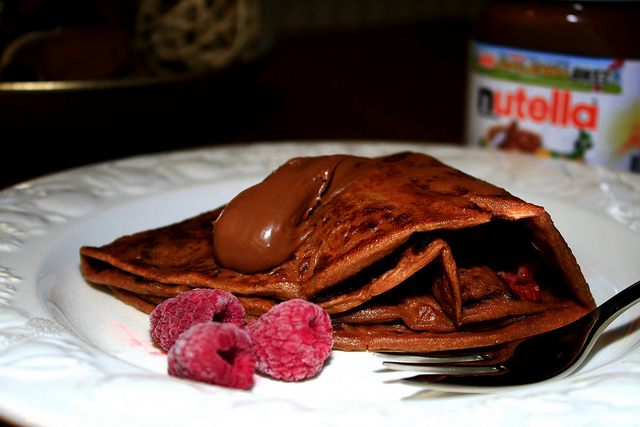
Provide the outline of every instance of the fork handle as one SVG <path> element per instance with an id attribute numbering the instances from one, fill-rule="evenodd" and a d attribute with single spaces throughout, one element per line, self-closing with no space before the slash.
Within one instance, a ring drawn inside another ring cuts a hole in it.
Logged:
<path id="1" fill-rule="evenodd" d="M 596 310 L 600 310 L 598 322 L 596 322 L 594 330 L 600 330 L 605 328 L 628 309 L 640 302 L 640 281 L 638 281 L 621 291 L 599 306 Z"/>
<path id="2" fill-rule="evenodd" d="M 616 319 L 628 309 L 640 302 L 640 281 L 637 281 L 612 297 L 577 322 L 585 326 L 591 323 L 590 329 L 585 341 L 586 345 L 582 348 L 579 354 L 579 363 L 581 363 L 594 345 L 597 337 Z"/>

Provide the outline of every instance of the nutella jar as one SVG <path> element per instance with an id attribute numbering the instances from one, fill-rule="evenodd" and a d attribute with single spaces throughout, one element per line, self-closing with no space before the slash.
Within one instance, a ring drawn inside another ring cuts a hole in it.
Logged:
<path id="1" fill-rule="evenodd" d="M 522 151 L 539 155 L 582 160 L 612 167 L 640 172 L 640 1 L 496 1 L 488 0 L 473 33 L 470 48 L 466 120 L 466 141 L 468 145 Z"/>

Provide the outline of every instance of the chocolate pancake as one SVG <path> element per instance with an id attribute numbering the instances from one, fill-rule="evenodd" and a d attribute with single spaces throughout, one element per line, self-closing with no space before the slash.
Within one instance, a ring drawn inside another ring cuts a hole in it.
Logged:
<path id="1" fill-rule="evenodd" d="M 335 349 L 348 350 L 434 351 L 502 343 L 552 329 L 579 318 L 595 307 L 594 299 L 571 251 L 543 207 L 530 204 L 497 187 L 458 171 L 431 157 L 413 152 L 372 159 L 347 156 L 293 159 L 261 182 L 240 195 L 225 206 L 172 225 L 125 236 L 102 247 L 81 247 L 81 269 L 87 281 L 110 287 L 117 297 L 147 313 L 163 300 L 194 288 L 206 287 L 228 291 L 239 297 L 249 316 L 258 317 L 279 301 L 297 298 L 313 301 L 325 309 L 333 319 Z M 296 183 L 292 188 L 282 188 L 283 183 Z M 262 241 L 256 236 L 268 236 L 273 240 Z"/>

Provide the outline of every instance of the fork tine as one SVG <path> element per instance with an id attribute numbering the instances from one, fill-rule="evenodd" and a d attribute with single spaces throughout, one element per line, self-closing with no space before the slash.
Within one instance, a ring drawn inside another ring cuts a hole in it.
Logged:
<path id="1" fill-rule="evenodd" d="M 390 361 L 413 363 L 427 363 L 440 364 L 463 363 L 470 363 L 484 361 L 492 359 L 491 355 L 487 353 L 454 354 L 432 355 L 426 355 L 405 353 L 377 352 L 375 355 Z"/>
<path id="2" fill-rule="evenodd" d="M 393 362 L 383 362 L 383 366 L 393 370 L 420 372 L 420 373 L 432 375 L 473 375 L 496 374 L 506 373 L 508 369 L 502 365 L 440 365 L 424 364 Z"/>

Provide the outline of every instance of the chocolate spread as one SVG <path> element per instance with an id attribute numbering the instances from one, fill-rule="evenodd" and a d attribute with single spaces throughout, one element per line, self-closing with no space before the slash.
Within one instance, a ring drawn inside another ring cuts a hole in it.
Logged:
<path id="1" fill-rule="evenodd" d="M 276 170 L 260 183 L 238 194 L 226 207 L 214 225 L 213 250 L 215 259 L 220 265 L 238 272 L 249 274 L 269 270 L 287 260 L 296 250 L 310 231 L 306 221 L 314 210 L 322 203 L 328 200 L 358 176 L 358 171 L 370 159 L 341 155 L 316 157 L 304 157 L 292 159 Z"/>
<path id="2" fill-rule="evenodd" d="M 610 167 L 640 172 L 640 116 L 637 109 L 640 101 L 640 24 L 640 1 L 553 1 L 487 0 L 482 7 L 477 24 L 473 27 L 469 50 L 465 134 L 467 144 L 471 146 L 516 150 L 541 156 L 597 163 Z M 494 132 L 497 128 L 506 129 L 516 123 L 521 132 L 507 133 L 498 130 L 498 139 Z M 506 137 L 506 143 L 500 144 L 500 137 Z"/>

